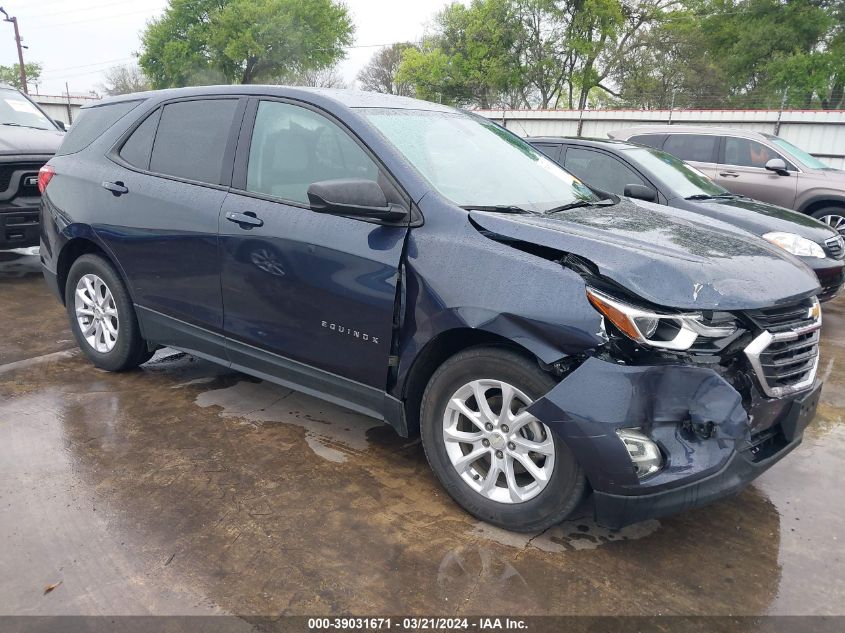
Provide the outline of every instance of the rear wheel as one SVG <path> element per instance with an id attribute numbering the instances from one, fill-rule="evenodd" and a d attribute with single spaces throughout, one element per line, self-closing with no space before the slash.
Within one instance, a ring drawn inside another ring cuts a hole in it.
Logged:
<path id="1" fill-rule="evenodd" d="M 845 208 L 839 207 L 825 207 L 812 213 L 813 217 L 823 222 L 838 232 L 842 235 L 845 235 Z"/>
<path id="2" fill-rule="evenodd" d="M 554 386 L 555 380 L 539 368 L 536 363 L 512 351 L 493 347 L 469 349 L 447 360 L 432 376 L 423 398 L 421 414 L 421 432 L 423 444 L 430 465 L 443 486 L 458 503 L 477 518 L 513 531 L 535 531 L 544 529 L 565 519 L 580 502 L 586 487 L 584 475 L 567 446 L 544 424 L 524 409 Z"/>
<path id="3" fill-rule="evenodd" d="M 98 255 L 86 254 L 76 260 L 69 271 L 65 289 L 65 303 L 73 333 L 81 349 L 97 367 L 111 371 L 121 371 L 134 368 L 148 360 L 152 355 L 141 336 L 132 302 L 126 289 L 117 272 L 109 261 Z"/>

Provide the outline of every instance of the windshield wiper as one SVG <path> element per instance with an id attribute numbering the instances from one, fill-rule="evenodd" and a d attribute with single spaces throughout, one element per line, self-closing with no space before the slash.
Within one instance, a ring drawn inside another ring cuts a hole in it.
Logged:
<path id="1" fill-rule="evenodd" d="M 605 198 L 603 199 L 588 201 L 577 201 L 549 209 L 544 211 L 544 215 L 547 215 L 573 209 L 584 207 L 612 206 L 616 204 L 616 201 L 611 198 Z"/>
<path id="2" fill-rule="evenodd" d="M 690 196 L 686 197 L 685 200 L 700 200 L 723 199 L 733 199 L 741 197 L 735 194 L 726 193 L 724 194 L 713 195 L 707 194 L 697 194 Z"/>
<path id="3" fill-rule="evenodd" d="M 8 126 L 21 127 L 29 128 L 31 129 L 48 130 L 48 128 L 38 127 L 37 126 L 25 125 L 17 123 L 9 122 L 2 122 L 4 123 L 0 123 L 0 125 Z"/>
<path id="4" fill-rule="evenodd" d="M 521 214 L 534 214 L 534 212 L 515 205 L 467 205 L 460 207 L 466 210 L 472 210 L 486 212 Z"/>

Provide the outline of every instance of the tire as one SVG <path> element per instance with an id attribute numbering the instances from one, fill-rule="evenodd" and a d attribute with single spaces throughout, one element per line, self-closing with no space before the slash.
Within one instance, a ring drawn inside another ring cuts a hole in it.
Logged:
<path id="1" fill-rule="evenodd" d="M 471 514 L 493 525 L 517 532 L 533 532 L 543 530 L 564 520 L 578 506 L 586 490 L 585 475 L 567 445 L 553 432 L 528 414 L 518 415 L 526 406 L 549 391 L 557 383 L 550 375 L 542 371 L 534 360 L 505 348 L 477 347 L 458 353 L 438 368 L 428 383 L 421 405 L 421 437 L 426 457 L 437 478 L 453 499 Z M 514 388 L 516 395 L 506 417 L 501 417 L 503 396 L 508 386 Z M 479 422 L 487 419 L 475 396 L 480 392 L 487 401 L 487 410 L 494 415 L 484 433 Z M 526 458 L 534 463 L 533 473 L 543 473 L 544 479 L 536 477 L 523 465 Z M 525 451 L 525 446 L 540 448 L 549 455 Z M 476 460 L 464 466 L 470 455 L 480 455 Z M 516 429 L 502 427 L 509 420 Z M 460 411 L 467 411 L 478 421 L 473 423 L 467 414 Z M 463 402 L 463 407 L 456 407 L 455 401 Z M 454 441 L 444 439 L 448 432 Z"/>
<path id="2" fill-rule="evenodd" d="M 841 235 L 845 235 L 845 208 L 833 206 L 816 210 L 811 215 L 815 218 L 823 222 L 835 230 L 837 230 Z"/>
<path id="3" fill-rule="evenodd" d="M 86 254 L 78 258 L 70 268 L 65 288 L 65 302 L 71 328 L 78 345 L 95 366 L 108 371 L 117 372 L 133 369 L 148 360 L 152 355 L 141 335 L 133 305 L 125 285 L 113 265 L 100 255 Z M 92 302 L 92 288 L 97 297 Z"/>

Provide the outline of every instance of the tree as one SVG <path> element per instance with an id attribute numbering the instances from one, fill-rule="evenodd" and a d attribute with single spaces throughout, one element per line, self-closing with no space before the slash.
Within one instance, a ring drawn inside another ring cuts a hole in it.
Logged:
<path id="1" fill-rule="evenodd" d="M 127 65 L 114 66 L 105 72 L 105 82 L 100 86 L 103 92 L 107 95 L 112 96 L 145 91 L 150 89 L 150 82 L 138 66 L 126 64 Z"/>
<path id="2" fill-rule="evenodd" d="M 20 90 L 23 88 L 20 79 L 20 63 L 9 66 L 0 65 L 0 82 L 11 85 Z M 42 65 L 39 63 L 25 63 L 24 68 L 26 72 L 27 80 L 27 84 L 34 84 L 38 82 L 42 71 Z"/>
<path id="3" fill-rule="evenodd" d="M 418 96 L 425 99 L 436 100 L 457 105 L 478 105 L 483 108 L 488 108 L 497 103 L 518 84 L 518 69 L 514 49 L 518 25 L 511 0 L 473 0 L 469 7 L 456 2 L 446 7 L 434 17 L 434 33 L 424 39 L 419 49 L 411 48 L 405 50 L 397 77 L 398 81 L 412 84 Z"/>
<path id="4" fill-rule="evenodd" d="M 363 90 L 403 96 L 414 96 L 414 89 L 411 83 L 397 80 L 397 76 L 402 60 L 405 51 L 412 48 L 416 50 L 416 46 L 410 43 L 395 43 L 376 52 L 366 66 L 359 72 L 357 79 Z"/>
<path id="5" fill-rule="evenodd" d="M 139 64 L 155 88 L 201 84 L 215 80 L 245 84 L 293 73 L 310 71 L 330 67 L 343 58 L 345 46 L 351 45 L 354 27 L 346 6 L 336 0 L 170 0 L 163 16 L 149 23 L 142 35 L 142 48 Z"/>
<path id="6" fill-rule="evenodd" d="M 302 86 L 324 88 L 348 88 L 347 84 L 336 67 L 329 67 L 320 69 L 303 71 L 287 75 L 279 78 L 272 83 L 275 83 L 296 86 Z"/>

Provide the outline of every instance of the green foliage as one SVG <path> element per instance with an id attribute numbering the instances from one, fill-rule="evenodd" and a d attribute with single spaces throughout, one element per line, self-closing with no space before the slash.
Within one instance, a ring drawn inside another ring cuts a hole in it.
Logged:
<path id="1" fill-rule="evenodd" d="M 22 87 L 20 79 L 20 63 L 9 66 L 0 65 L 0 83 L 11 85 L 20 90 Z M 39 80 L 42 70 L 42 65 L 39 63 L 25 63 L 24 67 L 27 79 L 27 83 L 31 85 L 35 83 Z"/>
<path id="2" fill-rule="evenodd" d="M 353 33 L 352 20 L 345 6 L 333 0 L 171 0 L 162 18 L 149 22 L 142 36 L 142 48 L 139 64 L 155 88 L 203 84 L 213 82 L 236 83 L 251 83 L 293 73 L 302 73 L 330 67 L 344 57 L 344 47 L 351 44 Z"/>
<path id="3" fill-rule="evenodd" d="M 508 0 L 473 0 L 469 8 L 456 2 L 443 9 L 435 18 L 435 33 L 425 39 L 419 49 L 411 48 L 405 50 L 397 76 L 398 81 L 412 84 L 420 98 L 458 105 L 476 104 L 489 108 L 500 94 L 516 87 L 518 75 L 517 61 L 513 54 L 517 32 L 512 3 Z"/>
<path id="4" fill-rule="evenodd" d="M 685 6 L 668 14 L 663 22 L 651 31 L 641 34 L 635 64 L 628 68 L 619 68 L 615 74 L 622 98 L 629 104 L 647 107 L 667 107 L 673 98 L 677 107 L 731 107 L 752 108 L 803 107 L 842 108 L 845 84 L 845 0 L 688 0 Z"/>

